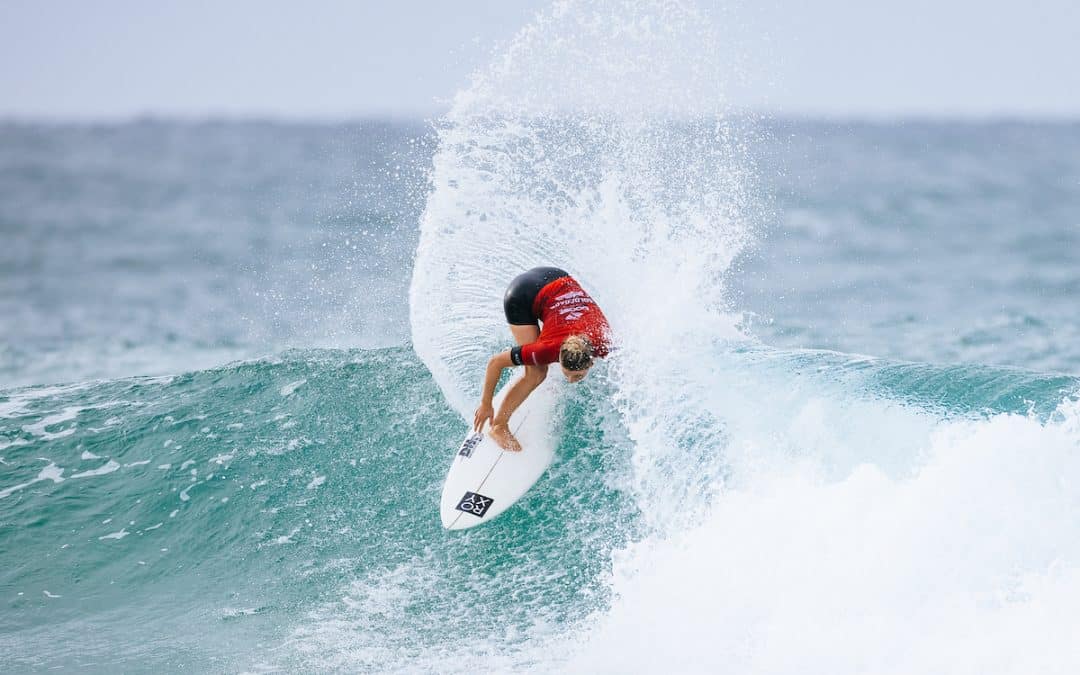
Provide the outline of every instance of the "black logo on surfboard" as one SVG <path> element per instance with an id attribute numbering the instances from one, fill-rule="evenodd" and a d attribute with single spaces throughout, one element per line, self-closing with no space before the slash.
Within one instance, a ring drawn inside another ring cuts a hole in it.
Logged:
<path id="1" fill-rule="evenodd" d="M 493 503 L 493 499 L 473 492 L 466 492 L 456 507 L 456 509 L 482 518 Z"/>
<path id="2" fill-rule="evenodd" d="M 483 435 L 480 433 L 475 433 L 467 438 L 463 443 L 457 454 L 467 458 L 471 457 L 473 452 L 476 447 L 483 439 Z"/>

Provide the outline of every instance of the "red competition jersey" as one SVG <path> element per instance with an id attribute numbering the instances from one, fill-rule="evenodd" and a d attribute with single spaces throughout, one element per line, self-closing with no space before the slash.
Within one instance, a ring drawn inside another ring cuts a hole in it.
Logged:
<path id="1" fill-rule="evenodd" d="M 533 313 L 543 324 L 538 340 L 521 348 L 521 364 L 539 365 L 558 362 L 562 344 L 568 336 L 577 335 L 586 337 L 593 346 L 593 354 L 597 357 L 607 357 L 610 345 L 610 328 L 606 318 L 596 303 L 572 277 L 566 276 L 550 282 L 539 291 L 533 305 Z"/>

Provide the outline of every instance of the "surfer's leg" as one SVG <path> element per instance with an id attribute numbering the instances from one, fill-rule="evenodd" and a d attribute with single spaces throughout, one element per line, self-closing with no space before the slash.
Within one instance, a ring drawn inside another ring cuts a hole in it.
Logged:
<path id="1" fill-rule="evenodd" d="M 540 332 L 540 327 L 535 323 L 528 325 L 510 325 L 509 327 L 515 341 L 519 345 L 524 345 L 533 343 L 538 339 Z"/>
<path id="2" fill-rule="evenodd" d="M 525 345 L 530 344 L 536 341 L 540 334 L 540 327 L 535 321 L 531 324 L 527 325 L 520 325 L 510 324 L 509 328 L 514 338 L 515 342 L 519 345 Z M 530 376 L 534 379 L 543 380 L 547 370 L 546 366 L 541 369 L 537 366 L 525 365 L 526 376 Z"/>
<path id="3" fill-rule="evenodd" d="M 493 419 L 490 433 L 493 439 L 505 450 L 520 451 L 521 446 L 511 432 L 508 425 L 509 419 L 513 412 L 545 378 L 547 373 L 547 365 L 539 366 L 526 365 L 524 376 L 514 382 L 504 398 L 496 415 Z M 510 325 L 511 332 L 518 345 L 532 344 L 539 337 L 540 329 L 536 323 L 529 325 Z"/>
<path id="4" fill-rule="evenodd" d="M 527 367 L 524 375 L 513 383 L 501 403 L 498 411 L 493 419 L 490 434 L 495 441 L 505 450 L 520 451 L 521 447 L 509 428 L 509 420 L 513 413 L 524 401 L 543 381 L 547 376 L 548 364 Z"/>
<path id="5" fill-rule="evenodd" d="M 538 338 L 541 330 L 537 324 L 532 325 L 510 325 L 510 329 L 517 344 L 523 345 L 534 343 Z M 527 379 L 535 382 L 534 388 L 545 379 L 547 372 L 547 366 L 525 365 L 525 375 L 523 379 Z"/>

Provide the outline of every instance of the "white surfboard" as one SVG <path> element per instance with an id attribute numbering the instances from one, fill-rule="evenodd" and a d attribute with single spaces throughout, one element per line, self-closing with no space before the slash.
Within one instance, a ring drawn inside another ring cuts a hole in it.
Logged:
<path id="1" fill-rule="evenodd" d="M 487 433 L 487 426 L 483 432 L 470 432 L 455 454 L 444 485 L 440 508 L 443 527 L 452 530 L 467 529 L 491 521 L 521 498 L 539 479 L 553 461 L 555 447 L 551 426 L 551 418 L 554 405 L 554 388 L 548 383 L 533 392 L 511 417 L 510 428 L 522 447 L 521 452 L 503 451 Z M 504 386 L 494 401 L 496 411 L 513 382 Z"/>

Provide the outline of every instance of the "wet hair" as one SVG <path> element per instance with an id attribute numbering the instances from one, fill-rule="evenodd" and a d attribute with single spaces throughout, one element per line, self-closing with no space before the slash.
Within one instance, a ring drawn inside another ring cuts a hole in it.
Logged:
<path id="1" fill-rule="evenodd" d="M 581 336 L 573 335 L 566 338 L 561 347 L 559 357 L 560 364 L 569 371 L 584 371 L 593 365 L 593 347 L 587 338 Z"/>

